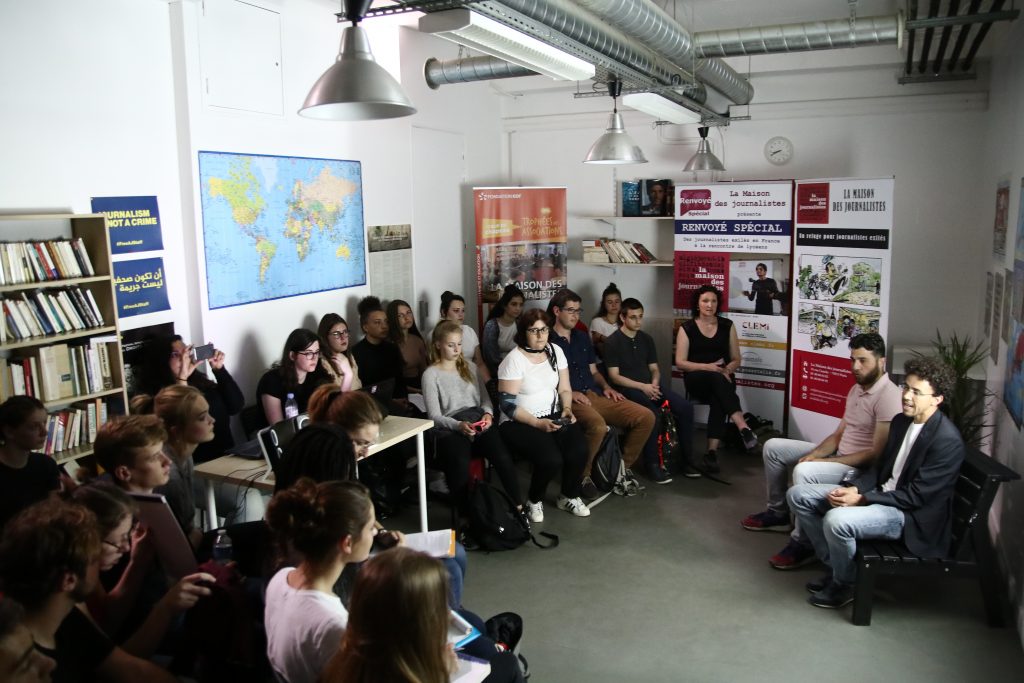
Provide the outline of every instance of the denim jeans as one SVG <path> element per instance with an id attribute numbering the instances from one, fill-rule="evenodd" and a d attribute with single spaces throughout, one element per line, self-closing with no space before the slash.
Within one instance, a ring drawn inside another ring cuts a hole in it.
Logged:
<path id="1" fill-rule="evenodd" d="M 810 483 L 825 484 L 837 484 L 854 468 L 838 463 L 816 461 L 812 462 L 798 463 L 799 459 L 806 455 L 816 446 L 810 442 L 780 438 L 773 438 L 766 443 L 763 449 L 763 455 L 767 494 L 767 509 L 779 514 L 789 514 L 789 508 L 786 501 L 786 493 L 789 487 L 791 469 L 793 485 Z M 798 518 L 791 534 L 791 541 L 809 546 L 809 541 L 803 533 Z"/>
<path id="2" fill-rule="evenodd" d="M 792 486 L 787 495 L 789 504 L 814 548 L 818 558 L 831 568 L 834 581 L 848 585 L 852 584 L 856 577 L 856 569 L 853 561 L 857 539 L 880 539 L 895 540 L 901 538 L 905 520 L 904 513 L 897 508 L 878 504 L 863 506 L 833 508 L 827 500 L 828 493 L 836 488 L 834 484 L 804 484 Z"/>

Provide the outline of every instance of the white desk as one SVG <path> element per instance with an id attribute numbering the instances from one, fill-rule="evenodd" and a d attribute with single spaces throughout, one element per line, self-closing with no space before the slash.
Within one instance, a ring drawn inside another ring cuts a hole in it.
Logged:
<path id="1" fill-rule="evenodd" d="M 251 487 L 263 492 L 274 492 L 274 473 L 268 473 L 266 463 L 261 460 L 254 460 L 228 455 L 196 466 L 195 474 L 205 481 L 208 525 L 212 529 L 218 527 L 215 494 L 215 483 L 222 482 Z M 381 425 L 377 443 L 369 448 L 366 458 L 412 437 L 416 437 L 417 463 L 417 473 L 421 531 L 427 532 L 427 507 L 425 468 L 425 457 L 423 433 L 433 426 L 433 421 L 406 417 L 388 416 Z"/>

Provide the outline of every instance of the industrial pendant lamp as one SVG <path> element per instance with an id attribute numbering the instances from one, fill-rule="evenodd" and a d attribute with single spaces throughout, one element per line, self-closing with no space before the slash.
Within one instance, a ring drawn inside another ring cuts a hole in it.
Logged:
<path id="1" fill-rule="evenodd" d="M 365 30 L 358 26 L 373 0 L 344 0 L 344 17 L 353 24 L 344 28 L 339 53 L 335 63 L 325 71 L 313 86 L 298 113 L 302 116 L 315 119 L 344 121 L 397 118 L 414 114 L 416 110 L 406 96 L 398 82 L 380 65 L 374 60 Z"/>
<path id="2" fill-rule="evenodd" d="M 621 115 L 617 110 L 617 99 L 621 91 L 621 81 L 613 80 L 608 83 L 609 93 L 613 99 L 613 111 L 610 118 L 609 126 L 604 134 L 600 136 L 590 149 L 583 163 L 590 164 L 625 164 L 648 163 L 642 152 L 625 131 Z"/>
<path id="3" fill-rule="evenodd" d="M 701 138 L 698 147 L 697 151 L 684 168 L 684 172 L 713 171 L 725 171 L 724 164 L 711 152 L 709 144 L 707 140 L 708 131 L 707 127 L 702 126 L 698 128 L 698 132 Z"/>

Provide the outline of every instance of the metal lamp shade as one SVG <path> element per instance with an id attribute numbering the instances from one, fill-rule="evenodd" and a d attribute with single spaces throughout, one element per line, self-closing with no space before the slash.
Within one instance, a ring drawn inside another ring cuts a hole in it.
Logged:
<path id="1" fill-rule="evenodd" d="M 398 82 L 381 66 L 374 60 L 366 33 L 361 27 L 355 25 L 344 28 L 340 52 L 336 61 L 315 83 L 298 113 L 305 117 L 324 120 L 340 120 L 344 121 L 395 118 L 415 114 L 416 110 L 406 96 Z"/>
<path id="2" fill-rule="evenodd" d="M 683 169 L 685 172 L 708 171 L 725 171 L 724 165 L 711 151 L 707 139 L 702 137 L 699 143 L 697 151 Z"/>
<path id="3" fill-rule="evenodd" d="M 609 127 L 597 140 L 592 146 L 584 160 L 584 163 L 593 164 L 623 164 L 648 163 L 642 151 L 633 141 L 625 131 L 621 115 L 617 112 L 612 112 Z"/>

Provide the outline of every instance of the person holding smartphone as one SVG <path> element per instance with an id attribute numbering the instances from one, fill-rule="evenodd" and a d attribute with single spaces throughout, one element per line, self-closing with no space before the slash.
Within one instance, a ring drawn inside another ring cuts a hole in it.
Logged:
<path id="1" fill-rule="evenodd" d="M 199 445 L 193 455 L 194 462 L 203 463 L 221 456 L 235 445 L 230 426 L 230 417 L 239 413 L 245 405 L 245 398 L 237 383 L 225 366 L 225 354 L 210 344 L 197 347 L 185 343 L 179 334 L 150 339 L 144 344 L 141 362 L 133 366 L 134 376 L 132 395 L 145 394 L 155 396 L 163 388 L 174 385 L 189 385 L 199 390 L 209 405 L 209 413 L 215 419 L 213 440 Z M 212 381 L 206 372 L 198 371 L 205 362 L 214 375 Z"/>
<path id="2" fill-rule="evenodd" d="M 422 388 L 428 416 L 433 420 L 438 441 L 435 456 L 443 472 L 457 510 L 463 512 L 467 501 L 470 461 L 472 457 L 486 457 L 495 468 L 506 492 L 521 510 L 523 501 L 513 460 L 498 429 L 493 429 L 493 409 L 486 391 L 481 391 L 474 365 L 468 362 L 462 355 L 463 330 L 458 323 L 446 320 L 439 323 L 433 330 L 430 351 L 431 365 L 423 372 Z"/>
<path id="3" fill-rule="evenodd" d="M 497 373 L 502 435 L 516 456 L 532 460 L 533 471 L 526 507 L 527 515 L 531 522 L 544 521 L 543 502 L 548 484 L 561 470 L 561 492 L 556 506 L 578 517 L 589 517 L 590 511 L 581 498 L 583 473 L 587 462 L 587 441 L 572 411 L 572 393 L 566 357 L 562 349 L 548 342 L 550 327 L 545 310 L 531 309 L 521 314 L 516 322 L 515 348 L 502 361 Z"/>

